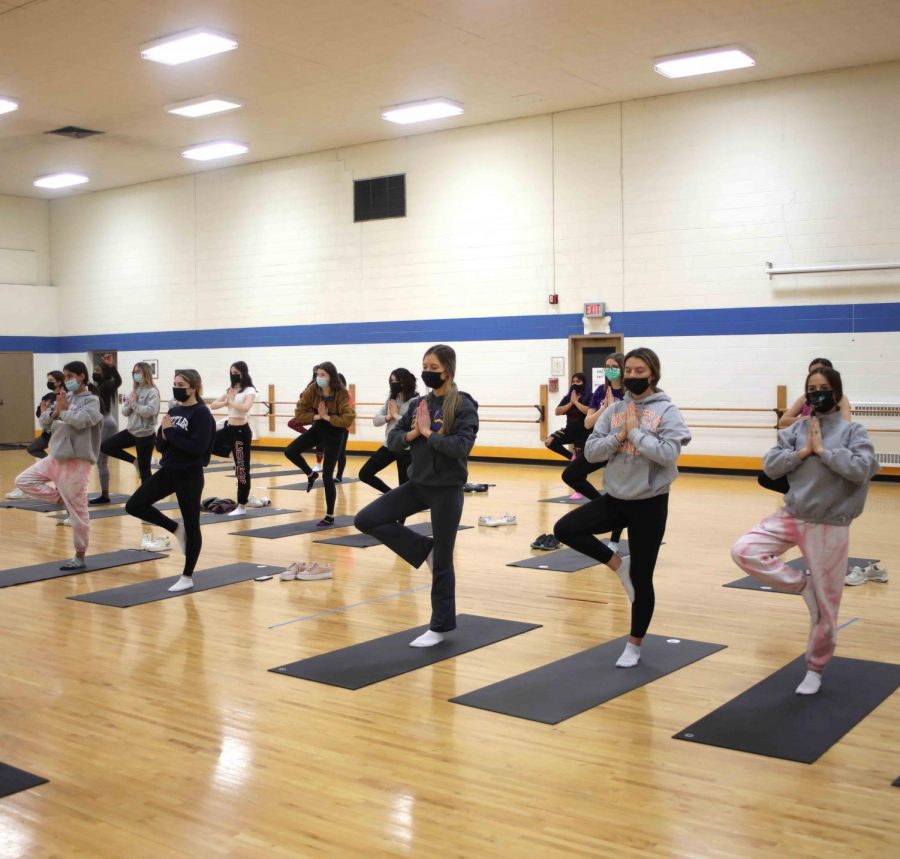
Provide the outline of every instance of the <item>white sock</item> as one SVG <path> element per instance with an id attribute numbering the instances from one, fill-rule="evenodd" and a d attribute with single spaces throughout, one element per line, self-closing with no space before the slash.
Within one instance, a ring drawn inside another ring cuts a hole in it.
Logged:
<path id="1" fill-rule="evenodd" d="M 173 585 L 168 588 L 168 592 L 177 592 L 193 588 L 193 584 L 192 577 L 182 575 Z"/>
<path id="2" fill-rule="evenodd" d="M 621 563 L 619 569 L 615 571 L 623 586 L 630 602 L 634 603 L 635 597 L 635 591 L 630 576 L 630 555 L 620 559 Z"/>
<path id="3" fill-rule="evenodd" d="M 812 624 L 818 623 L 819 615 L 819 610 L 811 578 L 807 575 L 806 582 L 806 586 L 802 592 L 802 596 L 806 604 L 810 614 Z"/>
<path id="4" fill-rule="evenodd" d="M 808 670 L 803 680 L 796 689 L 796 694 L 803 695 L 812 695 L 817 693 L 820 689 L 822 682 L 821 674 L 811 670 Z"/>
<path id="5" fill-rule="evenodd" d="M 234 510 L 226 515 L 232 516 L 236 516 L 241 515 L 246 513 L 246 505 L 238 505 Z"/>
<path id="6" fill-rule="evenodd" d="M 412 647 L 430 647 L 436 645 L 444 640 L 444 634 L 430 630 L 427 631 L 412 641 L 409 646 Z"/>
<path id="7" fill-rule="evenodd" d="M 172 534 L 175 538 L 178 546 L 183 554 L 186 554 L 186 533 L 183 524 L 179 522 L 176 525 L 176 529 Z"/>
<path id="8" fill-rule="evenodd" d="M 625 668 L 634 667 L 639 663 L 641 650 L 640 646 L 628 642 L 616 663 L 617 667 Z"/>
<path id="9" fill-rule="evenodd" d="M 607 544 L 608 548 L 615 553 L 618 552 L 619 547 L 618 543 L 610 540 Z"/>

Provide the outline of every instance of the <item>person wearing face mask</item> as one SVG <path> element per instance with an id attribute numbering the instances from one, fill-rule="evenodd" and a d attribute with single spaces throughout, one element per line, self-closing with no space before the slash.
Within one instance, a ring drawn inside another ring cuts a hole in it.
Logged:
<path id="1" fill-rule="evenodd" d="M 95 366 L 92 375 L 92 380 L 97 390 L 97 394 L 105 404 L 107 413 L 112 414 L 117 392 L 122 384 L 122 380 L 111 354 L 104 354 L 101 363 Z"/>
<path id="2" fill-rule="evenodd" d="M 344 431 L 354 422 L 355 414 L 347 389 L 341 382 L 334 364 L 327 361 L 317 366 L 314 381 L 302 392 L 295 409 L 295 421 L 310 427 L 290 444 L 284 452 L 285 457 L 306 474 L 308 481 L 307 493 L 312 490 L 318 476 L 305 461 L 303 453 L 321 446 L 324 452 L 324 460 L 322 474 L 326 499 L 326 515 L 317 524 L 321 527 L 330 527 L 334 522 L 336 491 L 333 475 L 339 457 Z"/>
<path id="3" fill-rule="evenodd" d="M 731 550 L 732 559 L 742 570 L 775 590 L 801 594 L 812 618 L 807 649 L 807 673 L 795 692 L 802 695 L 816 694 L 821 686 L 823 672 L 835 651 L 837 622 L 849 550 L 849 524 L 863 512 L 869 482 L 879 469 L 874 449 L 865 429 L 859 424 L 842 418 L 843 389 L 839 372 L 824 366 L 808 374 L 805 387 L 812 414 L 779 432 L 777 444 L 764 457 L 765 474 L 774 479 L 785 476 L 789 484 L 783 507 L 738 540 Z M 800 548 L 809 573 L 786 565 L 779 556 L 793 546 Z"/>
<path id="4" fill-rule="evenodd" d="M 135 466 L 142 483 L 150 478 L 152 454 L 154 449 L 158 417 L 160 410 L 160 394 L 153 380 L 151 366 L 143 361 L 134 365 L 132 373 L 133 389 L 125 398 L 122 404 L 122 415 L 128 418 L 127 428 L 103 442 L 101 446 L 102 453 Z M 135 448 L 137 456 L 126 451 L 129 448 Z"/>
<path id="5" fill-rule="evenodd" d="M 585 427 L 585 420 L 591 400 L 591 391 L 582 372 L 573 373 L 570 388 L 555 410 L 556 415 L 566 415 L 566 426 L 554 432 L 544 440 L 547 448 L 568 460 L 573 459 L 573 453 L 565 446 L 569 444 L 573 445 L 575 454 L 581 451 L 588 435 L 588 431 Z"/>
<path id="6" fill-rule="evenodd" d="M 228 415 L 225 426 L 217 432 L 213 451 L 216 456 L 225 457 L 233 456 L 238 487 L 237 506 L 229 515 L 233 516 L 245 513 L 251 487 L 250 466 L 252 433 L 249 423 L 249 413 L 253 406 L 257 393 L 245 361 L 236 361 L 230 368 L 230 387 L 216 400 L 210 404 L 211 411 L 228 406 Z"/>
<path id="7" fill-rule="evenodd" d="M 408 449 L 395 452 L 386 446 L 390 433 L 405 415 L 413 398 L 417 396 L 415 376 L 405 368 L 397 368 L 389 375 L 389 395 L 385 403 L 373 417 L 373 425 L 377 427 L 385 426 L 385 443 L 368 459 L 359 472 L 359 479 L 384 495 L 392 488 L 375 475 L 395 461 L 400 486 L 408 481 L 408 471 L 411 461 Z"/>
<path id="8" fill-rule="evenodd" d="M 101 428 L 101 446 L 97 461 L 97 468 L 100 486 L 100 495 L 89 500 L 89 505 L 110 504 L 109 488 L 110 484 L 110 473 L 108 465 L 109 456 L 103 452 L 103 444 L 117 434 L 118 426 L 115 418 L 110 414 L 108 401 L 99 395 L 99 388 L 94 384 L 88 384 L 89 390 L 98 397 L 102 417 Z"/>
<path id="9" fill-rule="evenodd" d="M 195 369 L 176 370 L 172 391 L 174 403 L 162 418 L 156 437 L 156 448 L 162 455 L 159 470 L 141 485 L 126 503 L 126 513 L 173 534 L 185 558 L 181 577 L 169 589 L 172 593 L 193 588 L 193 573 L 201 551 L 200 506 L 205 479 L 204 470 L 210 460 L 216 432 L 215 421 L 208 407 L 202 400 L 202 379 Z M 154 503 L 174 493 L 177 499 L 182 521 L 176 522 L 154 507 Z"/>
<path id="10" fill-rule="evenodd" d="M 464 501 L 463 487 L 467 480 L 467 460 L 475 441 L 479 425 L 477 404 L 471 396 L 458 390 L 455 382 L 456 353 L 449 345 L 440 344 L 429 348 L 423 359 L 422 380 L 431 393 L 411 399 L 404 415 L 396 420 L 387 437 L 387 447 L 396 454 L 409 450 L 412 462 L 408 481 L 376 499 L 357 514 L 355 524 L 357 529 L 376 538 L 417 569 L 426 563 L 432 575 L 431 603 L 432 611 L 429 629 L 410 643 L 411 647 L 431 647 L 443 641 L 445 633 L 456 628 L 454 547 Z M 433 537 L 425 537 L 402 524 L 407 516 L 430 509 Z"/>
<path id="11" fill-rule="evenodd" d="M 691 434 L 678 408 L 658 386 L 661 376 L 661 366 L 657 354 L 649 348 L 636 348 L 625 355 L 625 378 L 626 398 L 609 406 L 599 418 L 586 444 L 584 454 L 589 463 L 606 462 L 603 495 L 560 518 L 553 532 L 558 540 L 606 565 L 617 574 L 632 605 L 629 641 L 615 665 L 624 669 L 639 664 L 642 639 L 648 630 L 655 606 L 653 576 L 660 546 L 665 533 L 670 485 L 678 476 L 676 463 L 682 448 L 690 442 Z M 625 528 L 629 531 L 630 555 L 621 558 L 594 535 Z"/>
<path id="12" fill-rule="evenodd" d="M 65 391 L 58 392 L 53 406 L 43 410 L 40 420 L 41 428 L 50 434 L 49 455 L 16 477 L 16 485 L 24 494 L 51 503 L 61 503 L 66 507 L 73 530 L 74 557 L 61 566 L 61 570 L 78 570 L 87 566 L 84 559 L 89 542 L 90 523 L 87 496 L 87 488 L 91 467 L 97 461 L 100 445 L 100 427 L 102 420 L 99 398 L 88 390 L 88 369 L 82 361 L 74 361 L 66 364 L 63 369 Z"/>

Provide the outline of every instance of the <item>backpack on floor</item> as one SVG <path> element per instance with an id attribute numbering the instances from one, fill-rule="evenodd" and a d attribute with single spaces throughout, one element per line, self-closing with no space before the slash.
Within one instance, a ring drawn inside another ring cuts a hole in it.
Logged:
<path id="1" fill-rule="evenodd" d="M 216 514 L 226 514 L 236 509 L 237 504 L 234 500 L 226 498 L 211 497 L 204 499 L 201 503 L 201 507 L 204 511 Z"/>

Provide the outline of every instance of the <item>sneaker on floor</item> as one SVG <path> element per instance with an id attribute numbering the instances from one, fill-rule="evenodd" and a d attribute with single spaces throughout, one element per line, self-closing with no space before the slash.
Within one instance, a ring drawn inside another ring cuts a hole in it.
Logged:
<path id="1" fill-rule="evenodd" d="M 161 535 L 157 537 L 148 534 L 144 536 L 141 542 L 141 550 L 146 551 L 167 551 L 172 549 L 171 538 L 166 535 Z"/>
<path id="2" fill-rule="evenodd" d="M 561 545 L 560 541 L 552 535 L 546 535 L 536 548 L 543 550 L 551 551 L 559 549 Z"/>
<path id="3" fill-rule="evenodd" d="M 26 496 L 24 492 L 20 489 L 16 488 L 6 494 L 5 498 L 12 500 L 25 498 Z"/>
<path id="4" fill-rule="evenodd" d="M 541 549 L 543 541 L 550 535 L 542 534 L 531 543 L 530 547 L 534 549 Z"/>
<path id="5" fill-rule="evenodd" d="M 864 585 L 868 580 L 867 572 L 858 566 L 853 566 L 847 574 L 844 580 L 845 586 L 853 586 Z"/>
<path id="6" fill-rule="evenodd" d="M 877 563 L 873 563 L 864 569 L 868 582 L 887 583 L 889 579 L 889 571 L 885 568 L 880 568 Z"/>
<path id="7" fill-rule="evenodd" d="M 479 520 L 480 523 L 488 527 L 496 527 L 508 525 L 514 525 L 518 523 L 515 515 L 506 513 L 501 516 L 496 518 L 486 517 L 481 517 Z M 482 521 L 483 518 L 486 521 Z"/>
<path id="8" fill-rule="evenodd" d="M 323 580 L 333 578 L 332 564 L 321 564 L 314 562 L 313 564 L 298 571 L 296 575 L 296 580 L 303 581 Z"/>
<path id="9" fill-rule="evenodd" d="M 252 495 L 248 500 L 246 506 L 252 508 L 261 508 L 271 506 L 271 500 L 267 497 L 258 498 Z"/>
<path id="10" fill-rule="evenodd" d="M 305 562 L 295 562 L 297 561 L 291 563 L 289 567 L 288 567 L 279 574 L 281 581 L 290 581 L 295 580 L 300 572 L 305 570 L 307 566 Z"/>

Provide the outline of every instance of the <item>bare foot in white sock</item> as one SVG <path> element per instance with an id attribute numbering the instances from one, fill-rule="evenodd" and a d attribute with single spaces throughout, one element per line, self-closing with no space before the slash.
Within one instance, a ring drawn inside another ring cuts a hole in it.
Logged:
<path id="1" fill-rule="evenodd" d="M 444 636 L 442 633 L 430 630 L 427 631 L 412 641 L 409 645 L 411 647 L 430 647 L 440 643 L 444 640 Z"/>
<path id="2" fill-rule="evenodd" d="M 628 642 L 616 663 L 616 667 L 625 668 L 635 667 L 639 663 L 641 650 L 640 646 L 632 643 Z"/>
<path id="3" fill-rule="evenodd" d="M 794 692 L 799 695 L 812 695 L 818 693 L 821 687 L 822 682 L 822 678 L 821 674 L 811 670 L 808 670 L 803 680 Z"/>
<path id="4" fill-rule="evenodd" d="M 168 592 L 177 592 L 187 590 L 193 588 L 193 582 L 192 577 L 182 575 L 173 585 L 168 588 Z"/>

